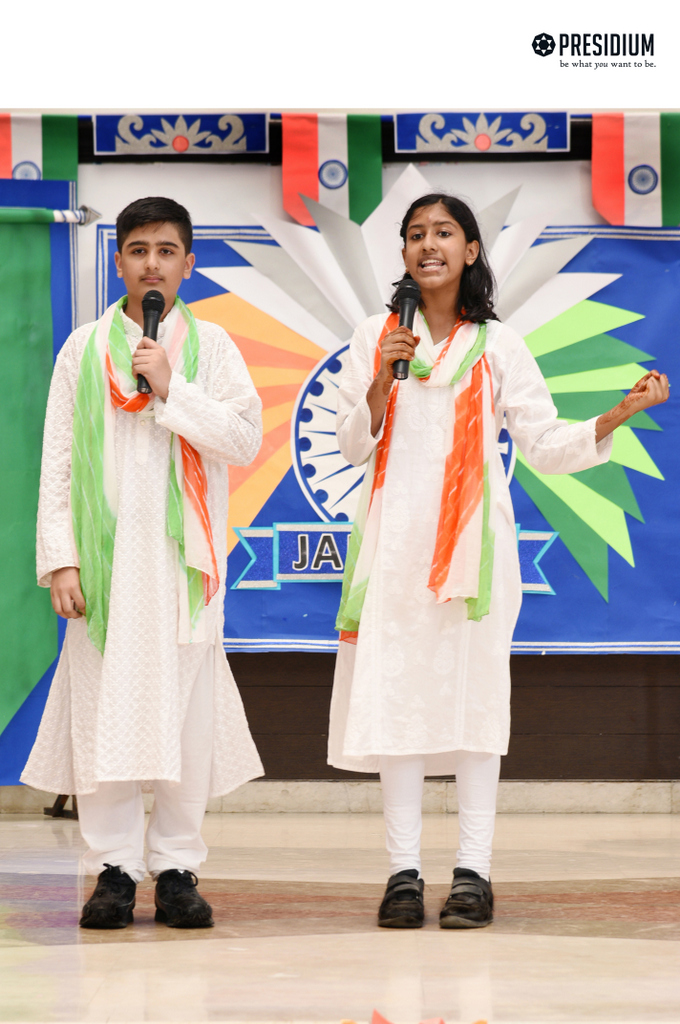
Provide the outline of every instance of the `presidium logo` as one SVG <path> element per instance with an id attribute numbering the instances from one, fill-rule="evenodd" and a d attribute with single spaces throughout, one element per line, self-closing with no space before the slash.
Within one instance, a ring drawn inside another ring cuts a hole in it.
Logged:
<path id="1" fill-rule="evenodd" d="M 559 44 L 553 36 L 547 33 L 541 33 L 534 36 L 532 46 L 534 53 L 541 57 L 550 56 L 559 45 L 559 56 L 568 55 L 572 57 L 630 57 L 654 55 L 654 34 L 634 33 L 559 33 Z"/>
<path id="2" fill-rule="evenodd" d="M 532 45 L 535 54 L 543 57 L 548 56 L 554 52 L 556 44 L 553 36 L 545 33 L 540 34 L 535 36 L 533 40 Z"/>

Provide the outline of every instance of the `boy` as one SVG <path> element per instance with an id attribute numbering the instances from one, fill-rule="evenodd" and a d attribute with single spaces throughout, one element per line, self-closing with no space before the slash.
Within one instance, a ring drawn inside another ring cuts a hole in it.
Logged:
<path id="1" fill-rule="evenodd" d="M 261 404 L 237 347 L 219 326 L 196 320 L 175 293 L 194 267 L 191 220 L 186 210 L 171 199 L 155 197 L 134 201 L 118 216 L 116 267 L 128 293 L 96 322 L 81 327 L 68 338 L 56 362 L 46 414 L 37 534 L 38 583 L 49 588 L 56 613 L 70 621 L 39 733 L 21 780 L 35 788 L 78 795 L 80 829 L 88 847 L 83 866 L 99 879 L 79 921 L 83 928 L 122 928 L 132 921 L 136 886 L 148 870 L 156 881 L 156 919 L 174 927 L 211 927 L 211 908 L 197 891 L 196 871 L 208 852 L 199 832 L 209 795 L 226 793 L 263 772 L 222 646 L 229 464 L 248 465 L 261 444 Z M 154 289 L 166 300 L 156 343 L 143 335 L 142 298 Z M 142 782 L 151 785 L 156 797 L 147 832 L 148 855 L 145 863 Z M 136 377 L 143 374 L 153 394 L 137 394 Z"/>

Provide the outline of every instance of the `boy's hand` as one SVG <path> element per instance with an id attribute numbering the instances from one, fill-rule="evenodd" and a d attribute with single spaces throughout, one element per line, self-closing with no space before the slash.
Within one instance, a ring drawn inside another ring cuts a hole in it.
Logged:
<path id="1" fill-rule="evenodd" d="M 85 612 L 85 601 L 80 587 L 79 568 L 70 566 L 53 571 L 50 591 L 53 608 L 58 615 L 65 618 L 80 618 Z"/>
<path id="2" fill-rule="evenodd" d="M 154 393 L 163 399 L 167 399 L 172 371 L 164 348 L 147 337 L 143 337 L 132 356 L 132 370 L 135 377 L 141 374 L 146 378 Z"/>

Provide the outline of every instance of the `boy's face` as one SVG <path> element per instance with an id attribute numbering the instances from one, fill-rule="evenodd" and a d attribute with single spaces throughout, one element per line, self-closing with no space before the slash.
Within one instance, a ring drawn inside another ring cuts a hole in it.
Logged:
<path id="1" fill-rule="evenodd" d="M 137 305 L 149 290 L 159 290 L 166 300 L 166 310 L 173 301 L 182 280 L 190 277 L 195 261 L 194 253 L 186 254 L 175 224 L 158 222 L 147 224 L 130 232 L 123 242 L 122 251 L 114 254 L 118 274 L 125 282 L 129 301 Z"/>

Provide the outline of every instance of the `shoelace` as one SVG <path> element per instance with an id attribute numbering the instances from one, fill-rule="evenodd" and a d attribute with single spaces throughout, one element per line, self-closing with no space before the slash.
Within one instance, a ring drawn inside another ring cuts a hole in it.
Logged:
<path id="1" fill-rule="evenodd" d="M 129 877 L 119 869 L 116 874 L 116 866 L 104 862 L 104 867 L 108 869 L 105 873 L 106 878 L 100 879 L 95 891 L 100 891 L 102 885 L 111 890 L 111 888 L 121 891 L 128 888 L 132 882 L 133 886 L 135 884 Z"/>
<path id="2" fill-rule="evenodd" d="M 174 895 L 184 892 L 191 888 L 196 889 L 198 884 L 198 877 L 192 872 L 185 870 L 174 875 L 168 879 L 163 879 L 161 884 L 168 887 L 169 891 Z"/>

